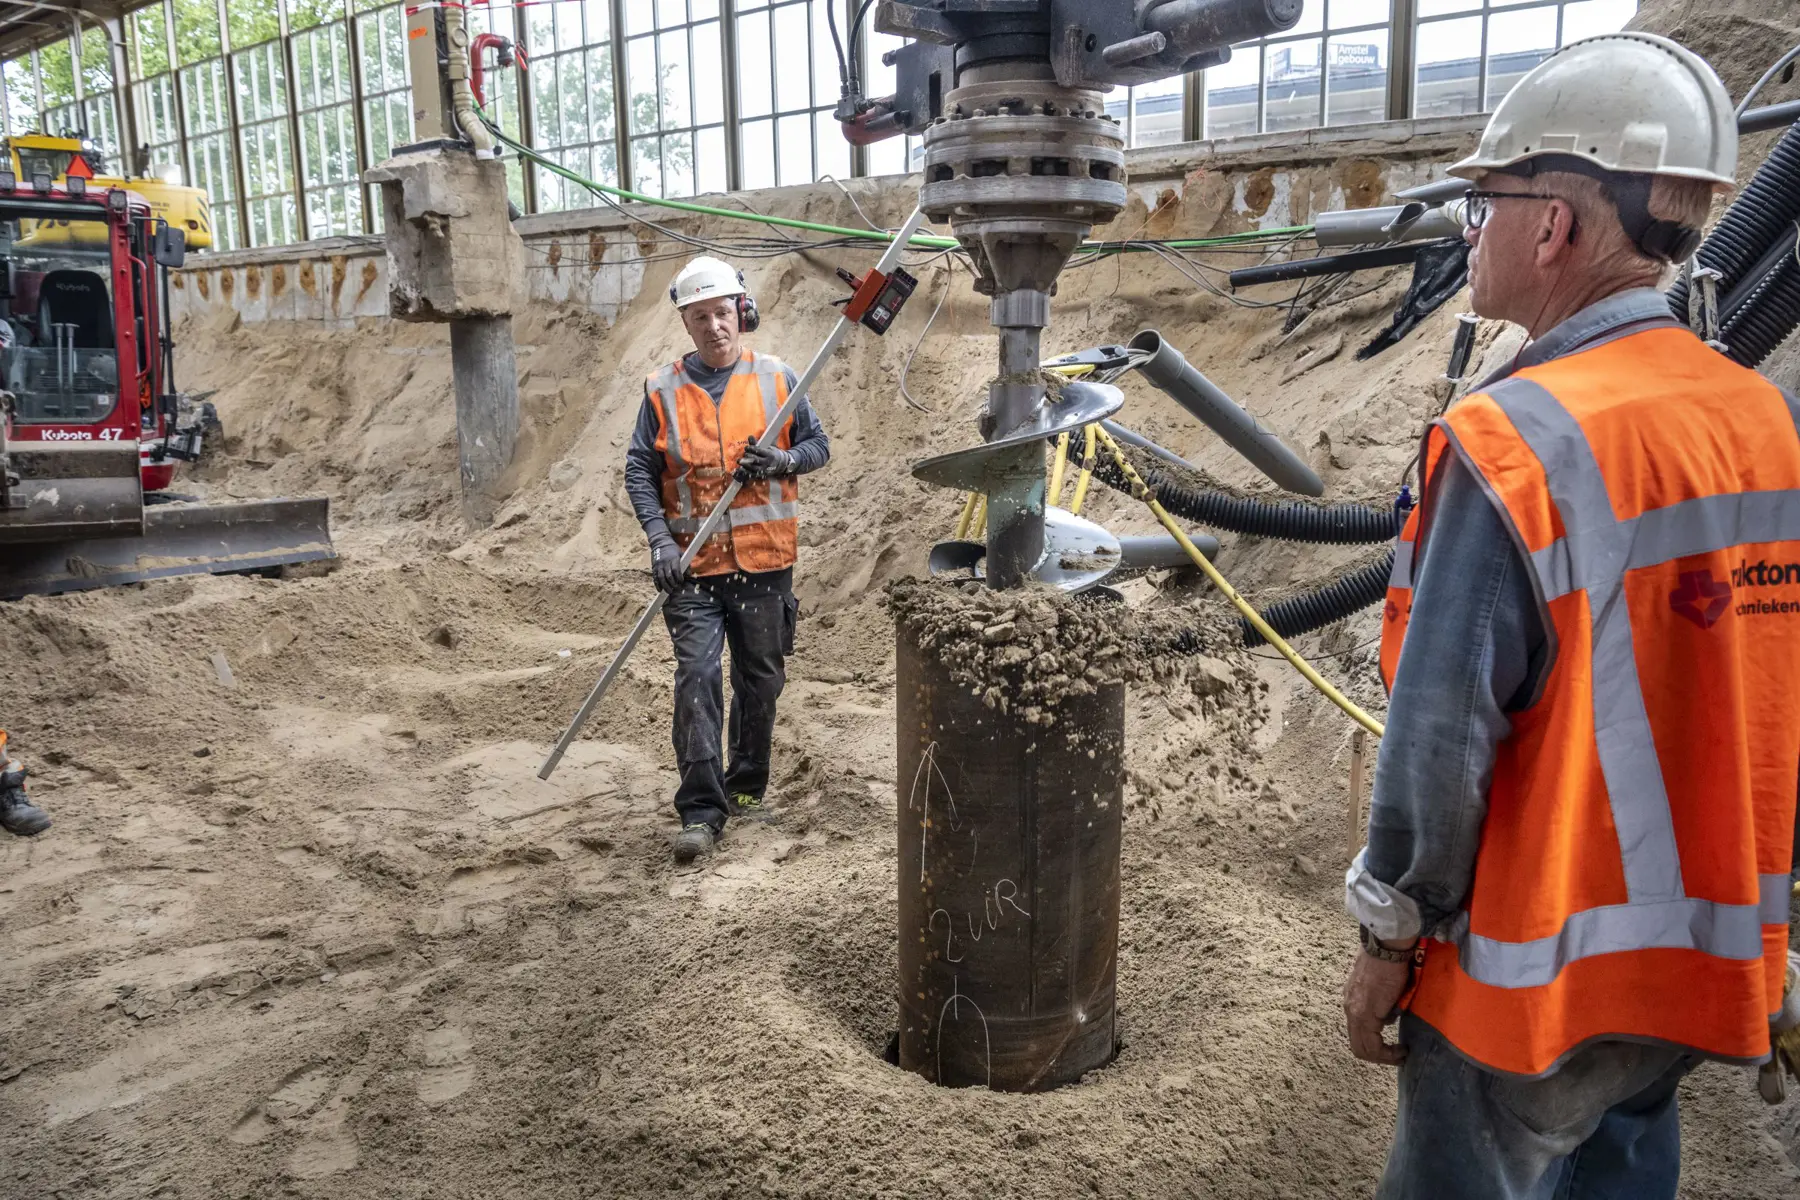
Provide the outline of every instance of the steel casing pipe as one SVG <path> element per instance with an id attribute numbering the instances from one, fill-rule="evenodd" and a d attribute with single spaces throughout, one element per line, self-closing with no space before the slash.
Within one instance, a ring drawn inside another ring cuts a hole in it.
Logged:
<path id="1" fill-rule="evenodd" d="M 1026 1092 L 1053 1089 L 1109 1062 L 1116 1054 L 1115 1003 L 1123 797 L 1124 685 L 1118 682 L 1061 702 L 1057 723 L 1045 728 L 987 706 L 929 651 L 919 650 L 915 630 L 905 621 L 897 630 L 899 1002 L 899 1065 L 943 1085 Z"/>

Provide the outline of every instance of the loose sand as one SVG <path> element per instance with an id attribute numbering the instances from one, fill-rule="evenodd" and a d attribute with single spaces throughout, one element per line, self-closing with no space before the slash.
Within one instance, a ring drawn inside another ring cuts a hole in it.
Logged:
<path id="1" fill-rule="evenodd" d="M 798 587 L 805 609 L 777 734 L 774 823 L 734 829 L 710 862 L 674 869 L 668 642 L 654 632 L 550 784 L 533 778 L 540 757 L 651 593 L 640 539 L 620 490 L 621 454 L 646 372 L 679 349 L 659 264 L 619 323 L 538 307 L 517 318 L 527 424 L 514 493 L 495 529 L 468 539 L 456 525 L 454 437 L 444 330 L 379 324 L 332 332 L 274 324 L 183 328 L 184 382 L 213 388 L 231 440 L 195 486 L 214 496 L 329 492 L 343 561 L 333 572 L 286 580 L 202 578 L 0 606 L 8 725 L 58 826 L 38 842 L 0 842 L 0 1195 L 77 1197 L 1099 1196 L 1331 1197 L 1367 1194 L 1379 1170 L 1392 1118 L 1393 1075 L 1348 1056 L 1337 998 L 1355 933 L 1340 911 L 1349 727 L 1266 652 L 1216 651 L 1223 704 L 1154 676 L 1130 687 L 1118 1061 L 1077 1086 L 1034 1097 L 936 1089 L 881 1060 L 895 1018 L 893 632 L 881 598 L 954 524 L 958 499 L 910 481 L 908 462 L 968 444 L 995 350 L 984 301 L 936 267 L 885 342 L 859 336 L 824 375 L 817 401 L 837 451 L 829 470 L 806 481 Z M 1155 326 L 1314 463 L 1336 499 L 1389 497 L 1406 467 L 1449 343 L 1449 309 L 1371 364 L 1344 354 L 1378 329 L 1402 281 L 1322 315 L 1284 344 L 1274 315 L 1230 310 L 1146 259 L 1119 260 L 1066 277 L 1046 350 L 1081 349 Z M 1684 1088 L 1687 1198 L 1798 1195 L 1800 1102 L 1765 1110 L 1744 1073 L 1709 1066 Z M 750 268 L 767 317 L 756 345 L 803 362 L 832 319 L 829 264 L 792 258 Z M 1227 539 L 1222 568 L 1253 595 L 1360 560 L 1368 551 Z M 1142 382 L 1129 382 L 1124 420 L 1239 487 L 1255 473 Z M 1367 614 L 1303 644 L 1357 701 L 1381 710 Z M 1154 574 L 1124 586 L 1133 606 L 1213 612 L 1190 582 Z M 946 286 L 952 289 L 907 379 L 936 415 L 914 412 L 897 393 L 900 366 Z M 1090 513 L 1119 532 L 1151 532 L 1149 516 L 1105 492 Z"/>

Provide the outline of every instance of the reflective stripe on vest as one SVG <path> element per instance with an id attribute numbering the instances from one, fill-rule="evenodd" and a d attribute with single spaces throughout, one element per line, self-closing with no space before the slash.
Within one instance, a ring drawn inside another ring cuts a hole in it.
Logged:
<path id="1" fill-rule="evenodd" d="M 1423 481 L 1446 450 L 1462 457 L 1502 517 L 1527 564 L 1550 645 L 1546 665 L 1496 757 L 1474 879 L 1463 910 L 1429 942 L 1412 1008 L 1469 1057 L 1501 1071 L 1541 1075 L 1584 1041 L 1607 1036 L 1671 1041 L 1718 1057 L 1750 1060 L 1767 1052 L 1766 1015 L 1779 1004 L 1786 949 L 1796 770 L 1800 770 L 1800 596 L 1742 594 L 1743 587 L 1800 587 L 1800 404 L 1708 351 L 1686 331 L 1653 330 L 1622 337 L 1489 386 L 1434 423 L 1424 449 Z M 1390 688 L 1409 619 L 1417 540 L 1433 497 L 1428 485 L 1398 544 L 1380 661 Z"/>
<path id="2" fill-rule="evenodd" d="M 718 402 L 687 377 L 680 360 L 649 375 L 646 385 L 659 417 L 659 442 L 664 455 L 663 508 L 671 532 L 684 548 L 699 532 L 711 510 L 724 493 L 745 442 L 759 437 L 779 413 L 786 394 L 780 360 L 747 351 L 734 366 Z M 760 573 L 793 565 L 797 543 L 798 488 L 791 480 L 748 481 L 736 493 L 724 519 L 694 557 L 690 570 L 697 576 L 737 570 Z M 792 442 L 792 418 L 773 443 L 786 449 Z"/>

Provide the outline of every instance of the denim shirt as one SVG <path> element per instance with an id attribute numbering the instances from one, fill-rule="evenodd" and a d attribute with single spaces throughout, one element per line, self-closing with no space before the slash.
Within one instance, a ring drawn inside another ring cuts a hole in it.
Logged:
<path id="1" fill-rule="evenodd" d="M 1396 940 L 1437 933 L 1456 920 L 1471 885 L 1498 745 L 1511 731 L 1511 718 L 1534 693 L 1538 675 L 1548 667 L 1545 629 L 1524 560 L 1472 468 L 1451 451 L 1426 485 L 1431 523 L 1414 563 L 1412 609 L 1393 683 L 1386 728 L 1378 752 L 1367 844 L 1346 873 L 1346 909 L 1378 937 Z M 1516 371 L 1579 351 L 1598 341 L 1670 321 L 1666 297 L 1651 288 L 1623 291 L 1583 309 L 1527 346 L 1513 362 L 1474 389 L 1479 392 Z"/>

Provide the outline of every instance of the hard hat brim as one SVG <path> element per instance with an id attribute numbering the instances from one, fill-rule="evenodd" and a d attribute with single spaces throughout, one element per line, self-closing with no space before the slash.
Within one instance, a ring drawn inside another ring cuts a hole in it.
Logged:
<path id="1" fill-rule="evenodd" d="M 1477 152 L 1451 165 L 1446 171 L 1450 175 L 1474 182 L 1487 173 L 1506 170 L 1528 161 L 1548 157 L 1581 159 L 1601 169 L 1618 174 L 1638 174 L 1703 180 L 1712 184 L 1717 192 L 1736 188 L 1735 179 L 1697 168 L 1663 167 L 1641 172 L 1625 172 L 1593 155 L 1560 150 L 1537 151 L 1508 158 L 1487 157 Z"/>

